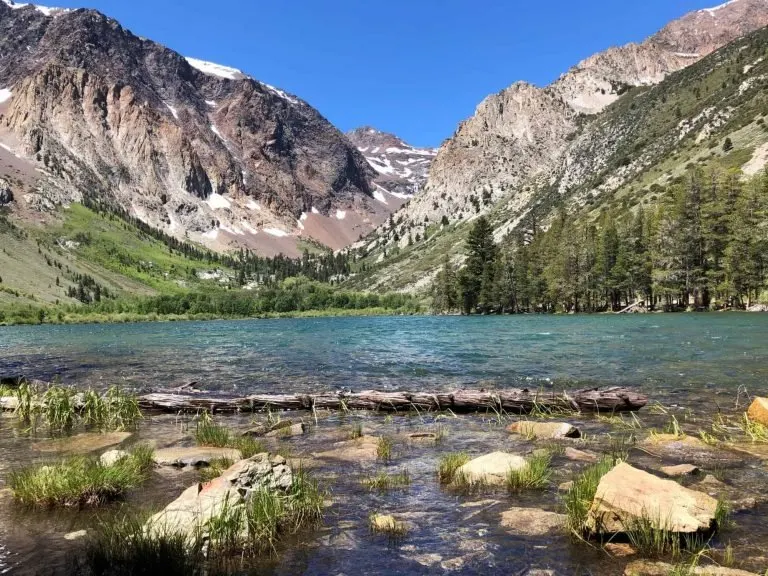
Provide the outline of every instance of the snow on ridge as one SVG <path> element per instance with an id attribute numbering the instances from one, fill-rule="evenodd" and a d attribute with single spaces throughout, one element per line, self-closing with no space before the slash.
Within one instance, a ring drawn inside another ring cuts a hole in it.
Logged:
<path id="1" fill-rule="evenodd" d="M 701 10 L 700 12 L 704 12 L 708 13 L 713 16 L 714 16 L 716 12 L 738 1 L 739 0 L 729 0 L 729 1 L 714 7 Z"/>
<path id="2" fill-rule="evenodd" d="M 72 11 L 72 9 L 55 7 L 50 7 L 25 3 L 17 3 L 12 0 L 3 0 L 1 1 L 14 10 L 24 8 L 31 5 L 38 11 L 49 17 L 54 16 Z"/>
<path id="3" fill-rule="evenodd" d="M 217 193 L 213 193 L 204 201 L 213 209 L 231 208 L 231 202 L 227 199 Z"/>
<path id="4" fill-rule="evenodd" d="M 320 211 L 316 208 L 313 206 L 311 209 L 311 213 L 314 214 L 320 214 Z"/>
<path id="5" fill-rule="evenodd" d="M 205 102 L 208 106 L 213 108 L 217 107 L 217 103 L 214 101 L 206 100 Z"/>
<path id="6" fill-rule="evenodd" d="M 380 190 L 376 189 L 373 193 L 374 199 L 380 202 L 385 205 L 387 205 L 388 204 L 385 197 Z"/>
<path id="7" fill-rule="evenodd" d="M 266 228 L 265 227 L 264 232 L 270 235 L 277 237 L 285 237 L 289 235 L 286 231 L 276 228 Z"/>
<path id="8" fill-rule="evenodd" d="M 336 219 L 340 220 L 344 220 L 346 216 L 346 211 L 341 210 L 337 210 L 336 213 Z"/>
<path id="9" fill-rule="evenodd" d="M 4 88 L 0 90 L 0 104 L 1 104 L 7 101 L 12 97 L 12 93 L 10 89 Z"/>
<path id="10" fill-rule="evenodd" d="M 166 106 L 172 114 L 174 118 L 178 120 L 179 116 L 178 117 L 178 112 L 176 108 L 167 103 L 165 103 Z"/>
<path id="11" fill-rule="evenodd" d="M 301 102 L 297 99 L 292 97 L 285 92 L 273 86 L 263 82 L 260 82 L 264 87 L 278 96 L 291 103 L 297 105 Z"/>
<path id="12" fill-rule="evenodd" d="M 190 66 L 206 74 L 232 80 L 236 80 L 239 77 L 245 76 L 240 70 L 230 67 L 189 57 L 184 57 Z"/>
<path id="13" fill-rule="evenodd" d="M 437 151 L 433 149 L 419 149 L 410 147 L 406 148 L 390 147 L 386 149 L 386 153 L 391 154 L 409 154 L 425 156 L 437 156 Z"/>

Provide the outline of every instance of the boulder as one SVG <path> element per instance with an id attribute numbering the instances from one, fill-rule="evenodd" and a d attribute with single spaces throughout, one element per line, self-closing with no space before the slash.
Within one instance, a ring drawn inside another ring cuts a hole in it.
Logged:
<path id="1" fill-rule="evenodd" d="M 128 432 L 114 432 L 105 434 L 97 433 L 85 433 L 59 439 L 45 441 L 33 444 L 32 447 L 39 452 L 48 453 L 59 453 L 86 454 L 103 450 L 123 443 L 131 438 L 132 434 Z"/>
<path id="2" fill-rule="evenodd" d="M 241 460 L 242 456 L 239 450 L 229 448 L 199 447 L 175 447 L 156 450 L 154 454 L 154 460 L 156 464 L 163 466 L 172 466 L 181 468 L 186 467 L 195 467 L 208 466 L 212 460 L 228 459 L 235 461 Z"/>
<path id="3" fill-rule="evenodd" d="M 594 463 L 598 462 L 599 456 L 591 452 L 582 451 L 568 446 L 565 450 L 564 454 L 569 460 L 581 462 Z"/>
<path id="4" fill-rule="evenodd" d="M 121 450 L 114 449 L 108 451 L 104 453 L 100 456 L 100 462 L 103 466 L 108 467 L 112 466 L 116 464 L 121 460 L 129 456 L 128 452 Z"/>
<path id="5" fill-rule="evenodd" d="M 267 453 L 262 453 L 236 463 L 215 480 L 204 484 L 196 484 L 188 488 L 162 511 L 150 518 L 145 527 L 149 532 L 185 534 L 190 541 L 197 537 L 200 529 L 204 537 L 208 522 L 228 507 L 241 506 L 248 497 L 249 493 L 257 489 L 285 490 L 292 485 L 293 478 L 291 469 L 285 464 L 274 464 Z"/>
<path id="6" fill-rule="evenodd" d="M 0 206 L 3 206 L 9 204 L 14 201 L 14 196 L 11 190 L 9 182 L 5 178 L 0 178 Z"/>
<path id="7" fill-rule="evenodd" d="M 506 481 L 507 476 L 510 470 L 519 470 L 527 466 L 526 460 L 522 456 L 501 452 L 495 452 L 474 459 L 459 467 L 456 472 L 456 476 L 463 476 L 470 484 L 481 483 L 492 485 L 503 485 Z"/>
<path id="8" fill-rule="evenodd" d="M 679 464 L 681 465 L 667 466 L 661 467 L 661 471 L 668 476 L 673 477 L 691 476 L 699 473 L 701 469 L 696 466 L 689 464 Z"/>
<path id="9" fill-rule="evenodd" d="M 582 435 L 579 430 L 569 423 L 546 422 L 520 421 L 511 424 L 506 428 L 508 432 L 521 435 L 532 438 L 545 439 L 578 438 Z"/>
<path id="10" fill-rule="evenodd" d="M 529 536 L 543 536 L 555 532 L 565 526 L 566 517 L 564 515 L 533 508 L 517 508 L 515 507 L 501 513 L 501 526 L 516 535 Z"/>
<path id="11" fill-rule="evenodd" d="M 639 560 L 628 564 L 623 575 L 628 576 L 666 576 L 675 573 L 675 566 L 662 562 L 656 562 L 645 560 Z M 756 574 L 737 569 L 715 566 L 697 566 L 692 568 L 686 574 L 693 576 L 758 576 Z"/>
<path id="12" fill-rule="evenodd" d="M 606 533 L 619 533 L 627 531 L 638 521 L 645 520 L 652 522 L 656 528 L 678 533 L 692 533 L 709 530 L 714 524 L 718 501 L 706 494 L 686 488 L 672 480 L 665 480 L 635 468 L 625 463 L 619 463 L 600 480 L 587 520 L 587 528 L 593 532 Z"/>
<path id="13" fill-rule="evenodd" d="M 752 403 L 747 411 L 747 415 L 749 419 L 762 425 L 768 427 L 768 398 L 758 397 Z"/>
<path id="14" fill-rule="evenodd" d="M 282 427 L 271 431 L 266 434 L 266 437 L 275 438 L 284 438 L 298 436 L 305 434 L 305 427 L 303 423 L 298 423 L 291 425 Z"/>

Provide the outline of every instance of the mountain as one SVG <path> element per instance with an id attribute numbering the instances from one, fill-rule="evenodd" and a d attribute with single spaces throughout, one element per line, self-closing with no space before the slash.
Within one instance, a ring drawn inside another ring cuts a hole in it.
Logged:
<path id="1" fill-rule="evenodd" d="M 77 200 L 97 204 L 136 218 L 166 233 L 220 250 L 245 247 L 267 255 L 279 253 L 298 255 L 303 240 L 338 249 L 350 244 L 385 220 L 392 207 L 375 199 L 377 173 L 345 136 L 302 99 L 254 79 L 236 69 L 183 56 L 155 42 L 135 36 L 116 21 L 93 10 L 62 10 L 1 0 L 0 7 L 0 165 L 5 166 L 0 176 L 12 180 L 16 215 L 31 217 Z"/>
<path id="2" fill-rule="evenodd" d="M 521 227 L 533 214 L 542 219 L 552 215 L 546 210 L 564 204 L 570 208 L 585 202 L 588 196 L 606 198 L 683 145 L 681 138 L 708 124 L 705 140 L 720 132 L 728 117 L 732 117 L 730 88 L 744 86 L 741 96 L 751 96 L 755 87 L 763 84 L 758 71 L 760 62 L 734 62 L 728 73 L 717 57 L 718 50 L 746 34 L 768 25 L 768 0 L 735 0 L 721 6 L 692 13 L 670 24 L 644 42 L 611 49 L 584 60 L 548 87 L 540 88 L 521 81 L 487 98 L 442 146 L 432 165 L 425 189 L 366 241 L 363 251 L 378 270 L 357 281 L 372 286 L 388 286 L 412 290 L 425 287 L 440 261 L 439 253 L 457 254 L 466 232 L 466 224 L 481 214 L 491 215 L 498 240 Z M 689 106 L 687 88 L 671 79 L 696 66 L 699 76 L 725 76 L 718 87 L 705 82 L 694 96 L 696 106 Z M 671 117 L 658 118 L 660 103 L 653 98 L 663 91 L 667 100 L 662 104 Z M 682 104 L 669 111 L 669 98 Z"/>
<path id="3" fill-rule="evenodd" d="M 425 185 L 432 161 L 437 154 L 437 149 L 429 148 L 415 148 L 393 134 L 382 132 L 367 126 L 348 132 L 347 137 L 365 157 L 369 164 L 378 174 L 374 182 L 376 189 L 374 193 L 375 198 L 381 202 L 388 204 L 396 203 L 392 198 L 403 200 L 409 199 L 419 192 Z"/>

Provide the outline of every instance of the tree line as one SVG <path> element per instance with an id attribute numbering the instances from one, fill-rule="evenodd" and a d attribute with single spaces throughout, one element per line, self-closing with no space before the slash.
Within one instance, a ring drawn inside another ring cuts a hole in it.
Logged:
<path id="1" fill-rule="evenodd" d="M 486 217 L 477 218 L 466 241 L 466 260 L 459 269 L 447 256 L 432 285 L 433 308 L 436 312 L 493 313 L 617 311 L 640 301 L 648 308 L 665 310 L 730 308 L 742 309 L 758 301 L 766 287 L 768 268 L 768 171 L 744 182 L 740 171 L 721 172 L 690 169 L 685 176 L 678 178 L 665 188 L 655 187 L 658 197 L 655 207 L 638 206 L 634 211 L 618 214 L 604 208 L 597 216 L 570 217 L 563 208 L 545 228 L 534 223 L 495 244 L 491 224 Z"/>

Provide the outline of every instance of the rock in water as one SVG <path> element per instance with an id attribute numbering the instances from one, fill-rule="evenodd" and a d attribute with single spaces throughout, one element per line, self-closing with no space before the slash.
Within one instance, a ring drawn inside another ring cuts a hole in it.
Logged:
<path id="1" fill-rule="evenodd" d="M 756 422 L 764 426 L 768 426 L 768 398 L 758 397 L 753 402 L 749 408 L 747 413 L 748 417 L 751 421 Z"/>
<path id="2" fill-rule="evenodd" d="M 150 518 L 146 525 L 147 530 L 162 534 L 184 534 L 191 540 L 195 538 L 199 528 L 204 533 L 208 522 L 228 507 L 240 506 L 252 491 L 261 489 L 286 490 L 292 485 L 293 479 L 292 471 L 285 463 L 284 459 L 277 457 L 270 459 L 269 454 L 263 453 L 235 464 L 218 478 L 206 484 L 195 484 L 186 490 L 162 511 Z"/>
<path id="3" fill-rule="evenodd" d="M 689 464 L 679 464 L 681 465 L 667 466 L 661 467 L 661 471 L 668 476 L 673 477 L 689 476 L 697 474 L 701 471 L 699 467 Z"/>
<path id="4" fill-rule="evenodd" d="M 298 436 L 305 434 L 305 427 L 303 423 L 298 423 L 282 427 L 276 429 L 267 433 L 265 437 L 273 438 L 275 437 L 280 438 L 284 438 Z"/>
<path id="5" fill-rule="evenodd" d="M 570 423 L 518 421 L 506 427 L 508 432 L 534 438 L 547 439 L 576 438 L 581 437 L 580 431 Z"/>
<path id="6" fill-rule="evenodd" d="M 460 467 L 456 472 L 456 476 L 463 476 L 470 484 L 479 483 L 483 483 L 493 485 L 501 485 L 505 483 L 508 474 L 510 470 L 519 470 L 527 466 L 526 460 L 522 456 L 501 452 L 495 452 L 474 459 Z"/>
<path id="7" fill-rule="evenodd" d="M 619 533 L 629 531 L 637 522 L 647 520 L 653 523 L 656 528 L 678 533 L 691 533 L 708 530 L 713 526 L 717 507 L 717 500 L 706 494 L 686 488 L 671 480 L 665 480 L 621 462 L 604 476 L 599 483 L 589 514 L 587 526 L 592 532 L 607 533 Z"/>
<path id="8" fill-rule="evenodd" d="M 543 536 L 552 533 L 565 526 L 566 517 L 564 515 L 539 509 L 519 508 L 512 508 L 501 513 L 501 526 L 507 529 L 513 534 L 527 536 Z"/>

